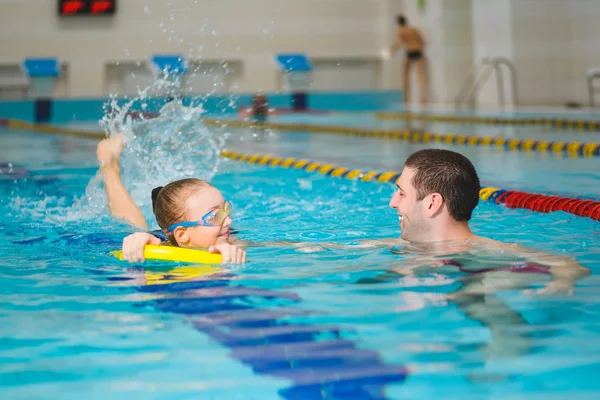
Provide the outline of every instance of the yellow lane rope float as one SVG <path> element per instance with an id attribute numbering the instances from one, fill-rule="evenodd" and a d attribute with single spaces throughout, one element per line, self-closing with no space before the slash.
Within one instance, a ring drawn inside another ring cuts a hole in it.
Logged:
<path id="1" fill-rule="evenodd" d="M 272 123 L 257 124 L 251 121 L 203 119 L 203 123 L 208 126 L 247 127 L 261 126 L 265 128 L 287 131 L 303 131 L 336 134 L 402 141 L 421 144 L 435 143 L 458 146 L 479 147 L 490 147 L 498 150 L 563 154 L 573 158 L 582 157 L 600 157 L 600 143 L 569 142 L 527 139 L 520 139 L 500 137 L 494 137 L 472 136 L 454 133 L 436 133 L 405 130 L 389 130 L 306 124 Z"/>
<path id="2" fill-rule="evenodd" d="M 517 117 L 513 118 L 507 117 L 469 116 L 433 114 L 398 113 L 388 112 L 376 112 L 375 117 L 379 119 L 388 120 L 425 121 L 447 123 L 472 124 L 506 125 L 529 126 L 544 126 L 549 128 L 570 129 L 576 129 L 580 131 L 596 131 L 600 129 L 600 121 L 596 120 L 590 120 L 574 119 L 555 117 Z"/>
<path id="3" fill-rule="evenodd" d="M 305 131 L 349 135 L 393 140 L 397 140 L 423 144 L 436 143 L 459 146 L 480 147 L 490 147 L 500 150 L 547 153 L 553 153 L 557 155 L 565 154 L 572 158 L 583 157 L 600 157 L 600 143 L 569 142 L 528 139 L 511 139 L 500 137 L 490 137 L 470 136 L 452 133 L 440 134 L 425 132 L 415 132 L 406 130 L 400 131 L 393 131 L 322 125 L 301 124 L 265 123 L 259 126 L 272 129 L 292 131 Z M 101 139 L 106 137 L 105 133 L 74 131 L 48 125 L 36 124 L 14 120 L 3 120 L 1 125 L 16 129 L 24 129 L 39 132 Z M 202 119 L 207 126 L 234 127 L 248 127 L 257 126 L 257 124 L 247 121 L 232 120 Z M 283 168 L 288 166 L 282 163 Z M 243 159 L 239 161 L 247 161 Z"/>

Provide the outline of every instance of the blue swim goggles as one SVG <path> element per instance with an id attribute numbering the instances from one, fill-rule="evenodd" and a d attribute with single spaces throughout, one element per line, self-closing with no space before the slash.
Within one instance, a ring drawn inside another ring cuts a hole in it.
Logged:
<path id="1" fill-rule="evenodd" d="M 167 228 L 166 232 L 171 233 L 178 227 L 185 227 L 208 226 L 218 226 L 222 224 L 226 218 L 230 216 L 232 212 L 232 207 L 229 202 L 225 202 L 223 208 L 215 209 L 210 211 L 201 218 L 203 219 L 196 221 L 182 222 L 171 225 Z"/>

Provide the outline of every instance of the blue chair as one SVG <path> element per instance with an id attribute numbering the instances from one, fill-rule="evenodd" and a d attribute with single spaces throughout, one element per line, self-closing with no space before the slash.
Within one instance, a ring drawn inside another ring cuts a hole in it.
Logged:
<path id="1" fill-rule="evenodd" d="M 53 92 L 56 81 L 61 73 L 61 69 L 59 61 L 57 58 L 25 58 L 22 64 L 22 67 L 25 74 L 31 82 L 30 93 L 32 96 L 37 98 L 44 97 L 51 97 Z"/>
<path id="2" fill-rule="evenodd" d="M 179 76 L 184 75 L 188 72 L 188 68 L 187 63 L 183 55 L 175 54 L 171 55 L 165 54 L 156 54 L 151 57 L 151 63 L 154 68 L 155 72 L 159 74 L 167 74 L 170 76 L 174 75 Z"/>
<path id="3" fill-rule="evenodd" d="M 305 54 L 297 53 L 280 53 L 276 55 L 276 60 L 279 67 L 281 71 L 285 73 L 304 72 L 309 72 L 313 69 L 311 64 L 308 58 Z"/>
<path id="4" fill-rule="evenodd" d="M 311 82 L 311 73 L 313 69 L 309 59 L 305 54 L 299 53 L 278 53 L 275 59 L 280 70 L 283 74 L 286 80 L 288 89 L 292 91 L 292 108 L 297 111 L 305 111 L 308 106 L 307 90 L 309 90 Z"/>

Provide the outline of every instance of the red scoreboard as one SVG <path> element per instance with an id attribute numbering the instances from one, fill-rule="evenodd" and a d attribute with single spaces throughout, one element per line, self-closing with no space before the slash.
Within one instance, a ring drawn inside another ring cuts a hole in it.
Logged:
<path id="1" fill-rule="evenodd" d="M 116 10 L 116 0 L 59 0 L 59 15 L 63 16 L 86 15 L 113 15 Z"/>

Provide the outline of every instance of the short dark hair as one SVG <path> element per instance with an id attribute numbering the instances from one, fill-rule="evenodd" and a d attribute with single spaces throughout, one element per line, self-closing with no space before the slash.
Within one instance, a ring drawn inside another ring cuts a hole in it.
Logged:
<path id="1" fill-rule="evenodd" d="M 405 166 L 414 169 L 415 173 L 412 183 L 417 191 L 418 200 L 422 200 L 426 196 L 432 193 L 440 193 L 446 203 L 449 213 L 455 221 L 467 221 L 471 219 L 472 213 L 479 201 L 480 181 L 475 168 L 469 159 L 462 155 L 453 151 L 438 149 L 424 149 L 414 153 L 405 161 Z"/>
<path id="2" fill-rule="evenodd" d="M 401 14 L 397 16 L 397 23 L 401 26 L 402 26 L 406 25 L 408 21 L 406 17 L 403 15 Z"/>

